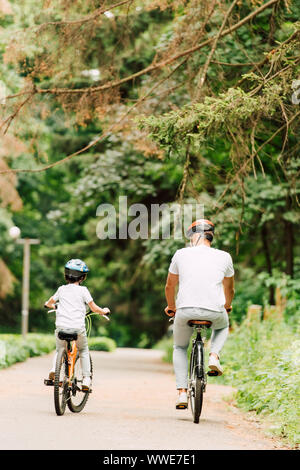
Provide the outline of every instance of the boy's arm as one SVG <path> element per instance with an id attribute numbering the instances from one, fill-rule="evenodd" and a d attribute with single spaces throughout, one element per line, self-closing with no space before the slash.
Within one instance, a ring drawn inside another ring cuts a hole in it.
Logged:
<path id="1" fill-rule="evenodd" d="M 55 307 L 55 301 L 53 297 L 52 297 L 46 302 L 45 302 L 44 306 L 48 308 L 54 309 Z"/>
<path id="2" fill-rule="evenodd" d="M 110 310 L 107 308 L 103 308 L 105 309 L 100 308 L 94 301 L 92 301 L 88 303 L 89 308 L 95 313 L 99 313 L 100 315 L 104 315 L 110 313 Z"/>

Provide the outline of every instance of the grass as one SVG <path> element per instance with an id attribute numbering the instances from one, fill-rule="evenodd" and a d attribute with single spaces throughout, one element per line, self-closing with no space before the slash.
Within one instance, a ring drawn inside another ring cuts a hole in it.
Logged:
<path id="1" fill-rule="evenodd" d="M 222 352 L 221 362 L 224 368 L 224 375 L 221 377 L 208 379 L 214 383 L 221 383 L 231 385 L 237 389 L 236 400 L 237 405 L 246 411 L 254 411 L 261 416 L 268 418 L 269 428 L 271 433 L 281 438 L 290 445 L 297 448 L 300 441 L 300 405 L 299 401 L 300 393 L 300 349 L 299 328 L 289 326 L 284 322 L 269 319 L 262 322 L 253 322 L 245 321 L 231 333 Z M 172 338 L 160 340 L 156 347 L 165 351 L 164 360 L 172 363 Z"/>

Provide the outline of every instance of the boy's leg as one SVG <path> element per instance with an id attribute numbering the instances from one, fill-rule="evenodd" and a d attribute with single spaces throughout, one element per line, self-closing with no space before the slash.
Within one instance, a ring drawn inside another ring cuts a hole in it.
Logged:
<path id="1" fill-rule="evenodd" d="M 78 332 L 78 338 L 76 342 L 78 347 L 82 370 L 83 373 L 83 377 L 90 377 L 91 375 L 91 369 L 90 358 L 89 353 L 88 342 L 85 329 Z"/>
<path id="2" fill-rule="evenodd" d="M 56 367 L 56 361 L 58 352 L 60 348 L 64 347 L 64 342 L 59 339 L 57 335 L 57 330 L 55 330 L 56 346 L 56 351 L 53 357 L 52 366 L 52 367 L 49 374 L 49 379 L 55 380 L 54 379 L 54 375 Z"/>

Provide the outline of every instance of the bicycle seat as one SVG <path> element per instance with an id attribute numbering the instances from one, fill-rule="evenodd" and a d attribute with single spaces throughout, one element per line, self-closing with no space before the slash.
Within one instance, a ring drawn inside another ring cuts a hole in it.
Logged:
<path id="1" fill-rule="evenodd" d="M 77 340 L 78 335 L 77 332 L 71 332 L 59 331 L 58 334 L 58 338 L 62 340 L 70 341 Z"/>
<path id="2" fill-rule="evenodd" d="M 211 327 L 212 323 L 211 321 L 201 320 L 190 320 L 189 322 L 188 320 L 188 325 L 191 326 L 203 326 L 208 328 Z"/>

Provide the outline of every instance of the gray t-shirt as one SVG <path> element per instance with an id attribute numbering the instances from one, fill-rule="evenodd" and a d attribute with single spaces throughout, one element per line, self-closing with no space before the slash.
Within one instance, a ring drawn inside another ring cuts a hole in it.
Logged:
<path id="1" fill-rule="evenodd" d="M 232 277 L 234 274 L 232 259 L 229 253 L 203 245 L 200 246 L 188 247 L 177 250 L 173 257 L 169 268 L 169 272 L 179 275 L 179 287 L 176 302 L 176 308 L 189 307 L 199 307 L 216 311 L 224 311 L 225 298 L 222 280 L 226 277 Z"/>
<path id="2" fill-rule="evenodd" d="M 89 291 L 86 287 L 74 284 L 61 285 L 53 296 L 54 302 L 59 301 L 56 314 L 56 328 L 68 328 L 81 329 L 85 327 L 86 305 L 92 301 L 93 299 Z"/>

